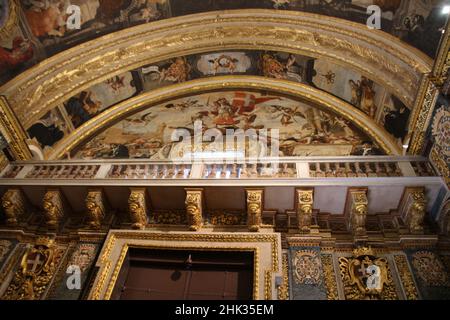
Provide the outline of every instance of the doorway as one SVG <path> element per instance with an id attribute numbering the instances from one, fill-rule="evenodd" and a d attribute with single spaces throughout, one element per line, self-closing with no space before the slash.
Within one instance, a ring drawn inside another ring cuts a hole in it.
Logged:
<path id="1" fill-rule="evenodd" d="M 254 253 L 249 251 L 212 251 L 190 250 L 130 248 L 123 263 L 111 298 L 121 300 L 252 300 L 253 284 Z"/>

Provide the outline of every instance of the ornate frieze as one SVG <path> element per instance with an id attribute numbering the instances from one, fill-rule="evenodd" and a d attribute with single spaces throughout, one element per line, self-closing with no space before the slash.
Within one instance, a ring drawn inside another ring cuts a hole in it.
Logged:
<path id="1" fill-rule="evenodd" d="M 296 189 L 297 205 L 297 210 L 296 208 L 297 213 L 298 229 L 302 232 L 309 233 L 311 228 L 312 223 L 313 207 L 313 197 L 314 189 Z"/>
<path id="2" fill-rule="evenodd" d="M 249 231 L 253 232 L 257 232 L 260 228 L 262 223 L 263 196 L 263 189 L 247 189 L 246 192 L 247 214 L 247 224 Z"/>
<path id="3" fill-rule="evenodd" d="M 203 189 L 186 189 L 186 197 L 185 204 L 188 224 L 189 226 L 189 230 L 194 231 L 199 231 L 203 225 L 203 204 L 202 206 L 203 198 Z"/>
<path id="4" fill-rule="evenodd" d="M 49 190 L 45 193 L 42 204 L 43 208 L 43 212 L 45 220 L 47 227 L 52 228 L 56 228 L 60 222 L 65 212 L 63 200 L 63 196 L 60 190 L 55 189 L 53 190 Z"/>
<path id="5" fill-rule="evenodd" d="M 128 211 L 130 219 L 132 223 L 132 229 L 144 229 L 148 221 L 147 213 L 146 188 L 131 188 L 131 192 L 128 201 Z"/>
<path id="6" fill-rule="evenodd" d="M 106 213 L 105 208 L 105 202 L 103 192 L 101 189 L 96 189 L 94 190 L 89 190 L 85 201 L 86 207 L 87 225 L 94 229 L 99 229 L 101 225 Z"/>
<path id="7" fill-rule="evenodd" d="M 26 212 L 26 201 L 25 197 L 23 193 L 20 189 L 16 188 L 14 189 L 9 189 L 3 196 L 1 201 L 2 207 L 6 216 L 6 223 L 9 225 L 15 225 L 18 223 L 20 216 L 23 216 Z"/>

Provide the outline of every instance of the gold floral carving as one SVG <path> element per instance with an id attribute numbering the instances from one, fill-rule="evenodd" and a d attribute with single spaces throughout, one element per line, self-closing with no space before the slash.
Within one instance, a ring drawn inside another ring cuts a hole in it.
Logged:
<path id="1" fill-rule="evenodd" d="M 360 248 L 355 250 L 352 258 L 340 257 L 339 261 L 340 274 L 343 282 L 345 296 L 347 300 L 397 300 L 398 298 L 387 261 L 385 258 L 376 257 L 370 248 Z M 379 280 L 379 286 L 374 288 L 368 286 L 369 275 L 366 270 L 371 266 L 375 266 L 380 269 Z"/>
<path id="2" fill-rule="evenodd" d="M 42 296 L 54 275 L 57 264 L 60 258 L 53 240 L 46 238 L 38 238 L 33 248 L 27 250 L 22 259 L 19 270 L 16 272 L 12 281 L 9 285 L 5 294 L 1 299 L 10 300 L 39 300 Z"/>
<path id="3" fill-rule="evenodd" d="M 87 211 L 86 212 L 87 218 L 87 222 L 88 226 L 94 229 L 99 229 L 105 216 L 105 210 L 104 197 L 103 193 L 101 189 L 94 190 L 90 190 L 87 195 L 85 202 Z"/>
<path id="4" fill-rule="evenodd" d="M 289 270 L 288 255 L 289 254 L 285 253 L 282 256 L 282 283 L 278 288 L 278 299 L 281 300 L 289 300 Z"/>
<path id="5" fill-rule="evenodd" d="M 44 196 L 43 201 L 43 211 L 45 219 L 46 225 L 50 228 L 56 228 L 58 225 L 61 219 L 64 215 L 64 210 L 62 194 L 60 190 L 48 190 Z"/>
<path id="6" fill-rule="evenodd" d="M 323 269 L 325 284 L 325 285 L 327 289 L 327 299 L 330 300 L 339 300 L 339 297 L 335 272 L 333 264 L 333 258 L 331 254 L 323 254 L 322 253 L 321 258 Z"/>
<path id="7" fill-rule="evenodd" d="M 132 222 L 132 229 L 144 229 L 148 221 L 147 213 L 146 196 L 146 188 L 132 188 L 128 201 L 128 210 L 130 218 Z"/>
<path id="8" fill-rule="evenodd" d="M 313 189 L 296 189 L 297 197 L 297 215 L 298 227 L 301 232 L 309 233 L 311 226 L 312 222 L 313 206 Z"/>
<path id="9" fill-rule="evenodd" d="M 262 223 L 262 210 L 263 202 L 262 204 L 263 190 L 260 189 L 258 190 L 251 189 L 246 190 L 247 204 L 247 224 L 249 231 L 253 232 L 257 232 L 260 228 Z"/>
<path id="10" fill-rule="evenodd" d="M 415 284 L 410 270 L 408 264 L 406 257 L 403 255 L 395 255 L 394 258 L 404 290 L 405 295 L 407 300 L 418 300 L 419 296 L 418 297 L 418 292 Z"/>
<path id="11" fill-rule="evenodd" d="M 202 198 L 203 191 L 200 189 L 186 189 L 186 198 L 185 203 L 188 225 L 189 223 L 189 230 L 194 231 L 199 231 L 203 225 L 203 221 Z"/>
<path id="12" fill-rule="evenodd" d="M 359 70 L 375 81 L 384 85 L 410 105 L 415 97 L 414 87 L 418 86 L 421 75 L 430 71 L 431 67 L 430 59 L 426 58 L 416 50 L 383 33 L 368 32 L 367 28 L 358 24 L 349 24 L 343 20 L 297 12 L 265 10 L 243 10 L 234 12 L 221 12 L 219 20 L 216 12 L 199 14 L 189 18 L 182 17 L 138 26 L 102 37 L 93 42 L 83 44 L 45 61 L 35 68 L 29 70 L 3 87 L 1 92 L 5 92 L 20 120 L 27 127 L 51 109 L 77 93 L 112 76 L 147 64 L 182 55 L 224 49 L 268 49 L 326 58 Z M 153 53 L 149 58 L 148 51 Z M 178 32 L 183 27 L 183 33 Z"/>
<path id="13" fill-rule="evenodd" d="M 418 99 L 418 105 L 416 106 L 416 110 L 417 118 L 412 120 L 410 127 L 414 129 L 412 132 L 414 132 L 412 139 L 410 143 L 409 153 L 413 155 L 421 155 L 423 151 L 425 144 L 425 138 L 431 119 L 431 115 L 433 111 L 438 94 L 438 90 L 433 82 L 428 80 L 426 89 L 424 95 Z"/>
<path id="14" fill-rule="evenodd" d="M 6 216 L 6 223 L 9 225 L 16 225 L 18 222 L 20 216 L 24 215 L 26 210 L 26 206 L 25 199 L 23 193 L 20 189 L 10 189 L 2 196 L 2 207 Z"/>
<path id="15" fill-rule="evenodd" d="M 213 210 L 208 212 L 209 220 L 210 224 L 214 225 L 227 226 L 234 226 L 245 225 L 246 223 L 246 213 L 242 211 L 217 210 Z"/>
<path id="16" fill-rule="evenodd" d="M 430 155 L 432 163 L 434 164 L 436 168 L 445 180 L 447 185 L 450 186 L 450 171 L 449 167 L 447 163 L 440 154 L 435 148 L 433 148 Z"/>
<path id="17" fill-rule="evenodd" d="M 5 97 L 0 95 L 0 127 L 1 131 L 7 140 L 11 151 L 16 160 L 28 160 L 32 158 L 31 153 L 26 143 L 26 135 L 9 106 Z"/>

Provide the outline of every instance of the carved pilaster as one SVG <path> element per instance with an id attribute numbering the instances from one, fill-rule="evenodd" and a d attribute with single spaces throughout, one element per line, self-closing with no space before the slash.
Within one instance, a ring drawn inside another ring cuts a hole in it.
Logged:
<path id="1" fill-rule="evenodd" d="M 358 237 L 361 236 L 366 236 L 366 223 L 368 210 L 368 206 L 367 189 L 350 189 L 348 193 L 347 203 L 349 230 L 352 231 L 353 235 Z"/>
<path id="2" fill-rule="evenodd" d="M 60 222 L 62 217 L 64 216 L 63 196 L 60 190 L 48 190 L 44 196 L 43 201 L 43 207 L 46 224 L 49 228 L 56 228 Z"/>
<path id="3" fill-rule="evenodd" d="M 297 209 L 296 207 L 298 226 L 299 230 L 306 233 L 310 232 L 312 223 L 313 205 L 313 195 L 314 189 L 296 189 L 297 205 Z"/>
<path id="4" fill-rule="evenodd" d="M 104 197 L 103 193 L 101 189 L 97 189 L 93 190 L 90 190 L 87 195 L 85 202 L 87 211 L 86 210 L 87 220 L 87 225 L 91 228 L 95 229 L 99 229 L 105 216 L 106 209 L 105 211 Z"/>
<path id="5" fill-rule="evenodd" d="M 247 189 L 246 192 L 247 214 L 247 223 L 249 231 L 254 232 L 258 232 L 262 223 L 262 214 L 263 202 L 262 204 L 263 196 L 263 189 Z"/>
<path id="6" fill-rule="evenodd" d="M 148 220 L 147 216 L 146 193 L 146 188 L 132 188 L 128 201 L 128 210 L 130 217 L 131 222 L 132 220 L 132 229 L 144 229 L 146 225 Z"/>
<path id="7" fill-rule="evenodd" d="M 18 223 L 19 217 L 25 214 L 26 208 L 26 201 L 22 191 L 19 189 L 10 189 L 2 196 L 2 206 L 4 210 L 6 217 L 6 223 L 9 225 L 15 225 Z"/>
<path id="8" fill-rule="evenodd" d="M 203 224 L 203 218 L 202 201 L 203 189 L 186 189 L 186 197 L 185 204 L 188 224 L 191 231 L 196 231 L 200 230 Z"/>
<path id="9" fill-rule="evenodd" d="M 414 234 L 419 234 L 423 233 L 423 223 L 426 213 L 427 201 L 424 187 L 407 187 L 404 194 L 400 208 L 400 213 L 403 220 L 409 229 L 410 232 Z"/>
<path id="10" fill-rule="evenodd" d="M 19 123 L 16 117 L 10 108 L 8 102 L 4 96 L 0 96 L 0 131 L 5 137 L 7 141 L 12 154 L 16 160 L 28 160 L 32 158 L 31 153 L 26 143 L 27 136 L 22 127 Z"/>

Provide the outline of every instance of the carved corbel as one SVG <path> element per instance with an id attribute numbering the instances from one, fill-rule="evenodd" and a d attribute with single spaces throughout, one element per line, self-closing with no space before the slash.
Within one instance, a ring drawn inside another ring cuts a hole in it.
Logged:
<path id="1" fill-rule="evenodd" d="M 90 228 L 95 229 L 99 229 L 102 223 L 106 213 L 104 197 L 103 193 L 101 189 L 93 189 L 88 192 L 85 202 L 87 211 L 86 210 L 87 220 L 87 224 Z"/>
<path id="2" fill-rule="evenodd" d="M 423 224 L 426 212 L 427 205 L 427 201 L 424 187 L 407 187 L 404 194 L 400 208 L 400 212 L 403 220 L 409 229 L 410 232 L 414 234 L 419 234 L 423 233 Z"/>
<path id="3" fill-rule="evenodd" d="M 63 196 L 60 190 L 48 190 L 44 196 L 43 201 L 43 206 L 44 214 L 46 225 L 50 228 L 56 228 L 60 222 L 62 217 L 64 216 Z"/>
<path id="4" fill-rule="evenodd" d="M 146 188 L 132 188 L 131 191 L 128 202 L 128 210 L 132 224 L 132 229 L 144 229 L 148 221 L 147 213 L 146 196 Z"/>
<path id="5" fill-rule="evenodd" d="M 354 236 L 366 236 L 366 223 L 367 219 L 368 207 L 367 189 L 350 189 L 348 193 L 347 204 L 348 216 L 348 220 L 349 228 L 352 232 Z"/>
<path id="6" fill-rule="evenodd" d="M 20 217 L 26 213 L 26 200 L 23 193 L 20 189 L 10 189 L 2 196 L 2 206 L 4 210 L 6 217 L 6 223 L 9 225 L 16 225 L 18 222 Z"/>
<path id="7" fill-rule="evenodd" d="M 263 196 L 263 189 L 247 189 L 246 192 L 247 214 L 247 223 L 249 231 L 254 232 L 258 232 L 261 226 L 262 222 L 262 214 L 263 202 L 262 204 Z"/>
<path id="8" fill-rule="evenodd" d="M 297 202 L 297 206 L 296 210 L 297 214 L 298 227 L 301 232 L 309 233 L 311 229 L 312 222 L 313 206 L 313 189 L 296 189 Z"/>
<path id="9" fill-rule="evenodd" d="M 203 224 L 202 211 L 202 199 L 203 189 L 186 189 L 186 198 L 185 203 L 188 225 L 189 223 L 189 230 L 196 231 L 200 230 Z"/>

